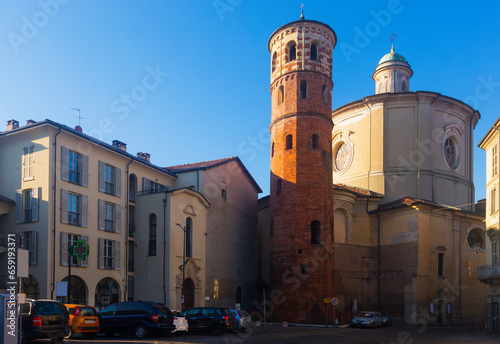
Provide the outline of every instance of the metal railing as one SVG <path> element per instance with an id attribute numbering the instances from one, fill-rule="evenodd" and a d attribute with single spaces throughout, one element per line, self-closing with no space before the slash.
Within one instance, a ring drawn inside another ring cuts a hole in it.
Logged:
<path id="1" fill-rule="evenodd" d="M 483 281 L 491 280 L 496 279 L 500 279 L 500 262 L 497 262 L 490 265 L 481 266 L 477 268 L 477 276 L 478 280 Z"/>

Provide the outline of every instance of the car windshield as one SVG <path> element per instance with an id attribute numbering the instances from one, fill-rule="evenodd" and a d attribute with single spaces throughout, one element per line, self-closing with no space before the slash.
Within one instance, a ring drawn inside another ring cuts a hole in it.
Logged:
<path id="1" fill-rule="evenodd" d="M 96 316 L 96 312 L 94 308 L 90 307 L 79 307 L 79 315 L 82 316 Z"/>
<path id="2" fill-rule="evenodd" d="M 373 318 L 374 316 L 374 314 L 372 313 L 364 313 L 360 316 L 367 318 Z"/>

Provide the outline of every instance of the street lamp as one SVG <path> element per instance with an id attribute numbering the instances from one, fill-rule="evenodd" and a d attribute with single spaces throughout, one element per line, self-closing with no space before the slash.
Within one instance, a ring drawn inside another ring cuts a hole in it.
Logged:
<path id="1" fill-rule="evenodd" d="M 184 305 L 185 279 L 185 268 L 186 240 L 186 227 L 178 223 L 175 224 L 180 227 L 183 231 L 184 232 L 183 247 L 183 254 L 182 273 L 182 277 L 181 306 L 181 313 L 183 313 L 184 309 Z"/>

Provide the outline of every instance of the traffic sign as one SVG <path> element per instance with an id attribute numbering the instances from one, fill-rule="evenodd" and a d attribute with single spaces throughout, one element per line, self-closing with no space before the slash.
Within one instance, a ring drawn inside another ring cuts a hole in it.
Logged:
<path id="1" fill-rule="evenodd" d="M 334 305 L 337 305 L 338 303 L 338 298 L 335 298 L 335 297 L 331 299 L 331 303 Z"/>

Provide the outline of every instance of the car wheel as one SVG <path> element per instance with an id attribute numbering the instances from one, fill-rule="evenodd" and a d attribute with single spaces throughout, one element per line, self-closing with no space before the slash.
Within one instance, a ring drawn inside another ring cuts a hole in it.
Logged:
<path id="1" fill-rule="evenodd" d="M 219 325 L 214 325 L 211 330 L 211 332 L 214 336 L 215 335 L 219 336 L 223 334 L 223 328 Z"/>
<path id="2" fill-rule="evenodd" d="M 70 339 L 70 338 L 74 337 L 75 334 L 74 333 L 71 327 L 70 326 L 69 332 L 67 336 L 65 336 L 66 339 Z"/>
<path id="3" fill-rule="evenodd" d="M 142 324 L 138 324 L 140 325 L 137 325 L 134 332 L 136 337 L 140 339 L 147 337 L 148 331 L 146 326 Z"/>

